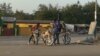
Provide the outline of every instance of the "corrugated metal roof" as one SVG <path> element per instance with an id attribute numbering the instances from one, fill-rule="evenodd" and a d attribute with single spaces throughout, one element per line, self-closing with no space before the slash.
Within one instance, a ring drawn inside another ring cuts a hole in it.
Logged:
<path id="1" fill-rule="evenodd" d="M 16 20 L 17 23 L 50 23 L 54 21 L 46 20 Z M 4 22 L 11 23 L 15 21 L 13 21 L 6 21 Z"/>

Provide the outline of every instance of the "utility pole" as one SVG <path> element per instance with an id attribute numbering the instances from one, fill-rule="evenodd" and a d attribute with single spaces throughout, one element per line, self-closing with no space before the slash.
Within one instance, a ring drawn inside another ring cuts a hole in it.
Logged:
<path id="1" fill-rule="evenodd" d="M 94 17 L 95 23 L 97 20 L 97 0 L 95 0 L 95 10 L 94 15 L 95 13 Z"/>
<path id="2" fill-rule="evenodd" d="M 79 0 L 77 1 L 78 7 L 80 3 L 80 1 Z"/>
<path id="3" fill-rule="evenodd" d="M 95 0 L 95 6 L 94 17 L 94 21 L 96 24 L 94 34 L 95 39 L 97 39 L 96 32 L 97 20 L 97 0 Z"/>

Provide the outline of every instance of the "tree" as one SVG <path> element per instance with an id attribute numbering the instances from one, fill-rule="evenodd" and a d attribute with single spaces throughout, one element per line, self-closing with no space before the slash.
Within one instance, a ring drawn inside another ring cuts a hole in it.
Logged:
<path id="1" fill-rule="evenodd" d="M 68 23 L 75 23 L 76 25 L 77 21 L 79 23 L 81 23 L 80 17 L 82 20 L 81 16 L 82 17 L 81 13 L 82 15 L 81 11 L 82 12 L 81 8 L 83 7 L 80 5 L 74 4 L 72 5 L 67 5 L 67 6 L 62 8 L 63 20 L 67 22 Z"/>
<path id="2" fill-rule="evenodd" d="M 48 7 L 44 5 L 40 4 L 39 7 L 38 11 L 36 11 L 34 17 L 36 18 L 34 19 L 40 20 L 44 19 L 44 16 L 45 18 L 47 11 L 48 13 Z"/>
<path id="3" fill-rule="evenodd" d="M 92 2 L 85 4 L 83 7 L 84 19 L 87 19 L 85 20 L 87 24 L 90 24 L 91 21 L 94 21 L 94 16 L 95 6 L 95 2 Z"/>
<path id="4" fill-rule="evenodd" d="M 24 20 L 24 13 L 25 12 L 21 11 L 16 10 L 15 15 L 14 15 L 17 19 L 18 20 Z"/>
<path id="5" fill-rule="evenodd" d="M 58 8 L 57 7 L 53 7 L 51 4 L 48 6 L 47 6 L 40 4 L 39 7 L 38 11 L 35 12 L 35 16 L 34 14 L 36 20 L 40 19 L 41 20 L 52 20 L 56 18 L 57 18 Z"/>
<path id="6" fill-rule="evenodd" d="M 18 19 L 16 20 L 34 20 L 34 15 L 32 14 L 24 13 L 23 10 L 19 11 L 17 9 L 14 16 Z"/>
<path id="7" fill-rule="evenodd" d="M 10 2 L 9 4 L 3 3 L 4 4 L 0 4 L 0 11 L 3 17 L 4 16 L 13 16 L 13 13 L 12 8 Z"/>

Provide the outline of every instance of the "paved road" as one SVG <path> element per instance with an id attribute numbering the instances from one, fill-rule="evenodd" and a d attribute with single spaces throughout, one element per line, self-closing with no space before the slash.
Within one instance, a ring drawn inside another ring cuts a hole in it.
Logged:
<path id="1" fill-rule="evenodd" d="M 51 46 L 47 46 L 43 45 L 41 41 L 40 40 L 40 44 L 38 45 L 27 45 L 28 39 L 27 37 L 21 37 L 23 36 L 17 37 L 19 36 L 13 37 L 14 36 L 10 37 L 0 37 L 0 56 L 100 56 L 100 44 L 98 43 L 99 44 L 89 45 L 80 45 L 76 44 L 66 45 L 60 44 L 62 45 Z M 84 35 L 76 35 L 74 36 L 76 37 L 72 36 L 72 42 L 73 42 L 79 39 L 85 39 L 83 38 L 87 36 Z"/>
<path id="2" fill-rule="evenodd" d="M 27 44 L 28 42 L 29 36 L 7 36 L 3 37 L 5 36 L 0 36 L 0 45 L 15 45 L 13 44 L 17 45 L 15 44 L 22 44 L 20 45 L 24 44 Z M 71 43 L 76 42 L 74 41 L 85 39 L 87 35 L 77 35 L 73 34 L 72 36 L 71 34 Z M 60 37 L 60 39 L 61 45 L 63 42 L 62 41 L 62 37 Z M 43 44 L 43 41 L 40 39 L 39 43 L 42 44 Z"/>
<path id="3" fill-rule="evenodd" d="M 100 45 L 65 45 L 67 46 L 63 45 L 51 46 L 38 45 L 36 46 L 30 45 L 2 45 L 4 46 L 0 46 L 0 56 L 100 56 Z"/>

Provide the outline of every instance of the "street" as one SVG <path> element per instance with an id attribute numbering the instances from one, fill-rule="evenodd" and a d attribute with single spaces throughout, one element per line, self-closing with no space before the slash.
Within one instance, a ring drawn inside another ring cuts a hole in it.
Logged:
<path id="1" fill-rule="evenodd" d="M 62 43 L 59 45 L 49 46 L 45 46 L 41 40 L 39 43 L 39 45 L 35 45 L 29 44 L 31 45 L 26 44 L 28 43 L 28 37 L 19 36 L 13 37 L 14 36 L 9 37 L 5 36 L 7 37 L 0 37 L 0 56 L 100 56 L 100 49 L 99 51 L 100 47 L 100 46 L 99 42 L 98 44 L 88 45 L 77 44 L 63 45 L 61 40 L 60 42 Z M 72 35 L 72 41 L 70 42 L 73 42 L 80 39 L 85 39 L 82 37 L 87 37 L 84 35 L 78 35 L 77 37 L 77 34 L 74 38 Z"/>

